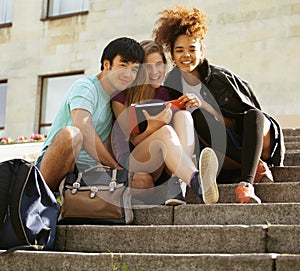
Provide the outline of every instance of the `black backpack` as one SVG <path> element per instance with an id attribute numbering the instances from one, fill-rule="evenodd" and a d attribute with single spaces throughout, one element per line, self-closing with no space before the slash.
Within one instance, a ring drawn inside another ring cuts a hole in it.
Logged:
<path id="1" fill-rule="evenodd" d="M 0 163 L 0 249 L 8 250 L 3 254 L 6 254 L 17 249 L 51 249 L 54 245 L 57 219 L 59 209 L 55 198 L 53 194 L 46 184 L 39 170 L 34 164 L 22 159 L 13 159 Z"/>

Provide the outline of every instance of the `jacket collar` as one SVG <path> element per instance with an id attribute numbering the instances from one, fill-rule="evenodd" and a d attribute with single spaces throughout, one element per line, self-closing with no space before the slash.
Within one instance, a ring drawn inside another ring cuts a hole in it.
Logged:
<path id="1" fill-rule="evenodd" d="M 180 70 L 176 67 L 175 66 L 168 75 L 167 75 L 165 83 L 166 86 L 175 89 L 179 90 L 178 89 L 182 88 L 181 77 Z M 199 72 L 201 80 L 202 83 L 207 86 L 208 83 L 211 77 L 211 69 L 207 59 L 205 58 L 203 61 L 197 68 Z"/>
<path id="2" fill-rule="evenodd" d="M 203 61 L 198 67 L 198 70 L 200 75 L 201 81 L 204 85 L 207 85 L 208 81 L 209 82 L 211 75 L 211 69 L 207 59 L 205 57 Z"/>

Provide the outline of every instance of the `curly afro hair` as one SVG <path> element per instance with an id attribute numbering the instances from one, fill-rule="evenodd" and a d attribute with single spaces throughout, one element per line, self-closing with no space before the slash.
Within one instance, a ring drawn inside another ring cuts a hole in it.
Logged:
<path id="1" fill-rule="evenodd" d="M 173 9 L 166 9 L 160 12 L 161 16 L 156 22 L 157 27 L 153 31 L 153 36 L 156 42 L 164 47 L 168 52 L 172 53 L 176 39 L 181 35 L 188 35 L 195 36 L 203 40 L 208 29 L 205 25 L 206 18 L 206 14 L 196 8 L 190 10 L 183 6 L 178 5 Z"/>

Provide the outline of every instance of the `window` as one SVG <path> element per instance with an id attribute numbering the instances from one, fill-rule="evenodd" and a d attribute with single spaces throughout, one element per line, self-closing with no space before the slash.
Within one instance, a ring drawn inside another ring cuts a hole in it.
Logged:
<path id="1" fill-rule="evenodd" d="M 13 0 L 0 0 L 0 25 L 3 24 L 10 24 L 12 23 L 13 7 Z"/>
<path id="2" fill-rule="evenodd" d="M 7 81 L 0 81 L 0 130 L 4 130 L 5 124 L 6 106 L 7 88 Z"/>
<path id="3" fill-rule="evenodd" d="M 62 102 L 68 90 L 72 83 L 83 76 L 83 72 L 78 72 L 74 74 L 65 75 L 61 75 L 42 77 L 42 82 L 41 103 L 40 114 L 39 133 L 43 134 L 47 134 L 51 125 Z"/>
<path id="4" fill-rule="evenodd" d="M 89 0 L 48 0 L 47 17 L 51 17 L 62 16 L 62 15 L 78 13 L 87 12 L 89 8 Z"/>

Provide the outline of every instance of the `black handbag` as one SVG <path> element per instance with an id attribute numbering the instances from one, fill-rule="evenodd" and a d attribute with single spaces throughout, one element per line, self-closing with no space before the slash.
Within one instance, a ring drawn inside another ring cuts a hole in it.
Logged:
<path id="1" fill-rule="evenodd" d="M 61 183 L 59 188 L 61 205 L 59 220 L 58 218 L 59 224 L 130 224 L 133 220 L 133 212 L 131 202 L 131 195 L 130 190 L 128 187 L 128 181 L 130 178 L 130 174 L 126 169 L 119 170 L 110 168 L 105 166 L 100 165 L 88 169 L 82 172 L 68 174 Z"/>

